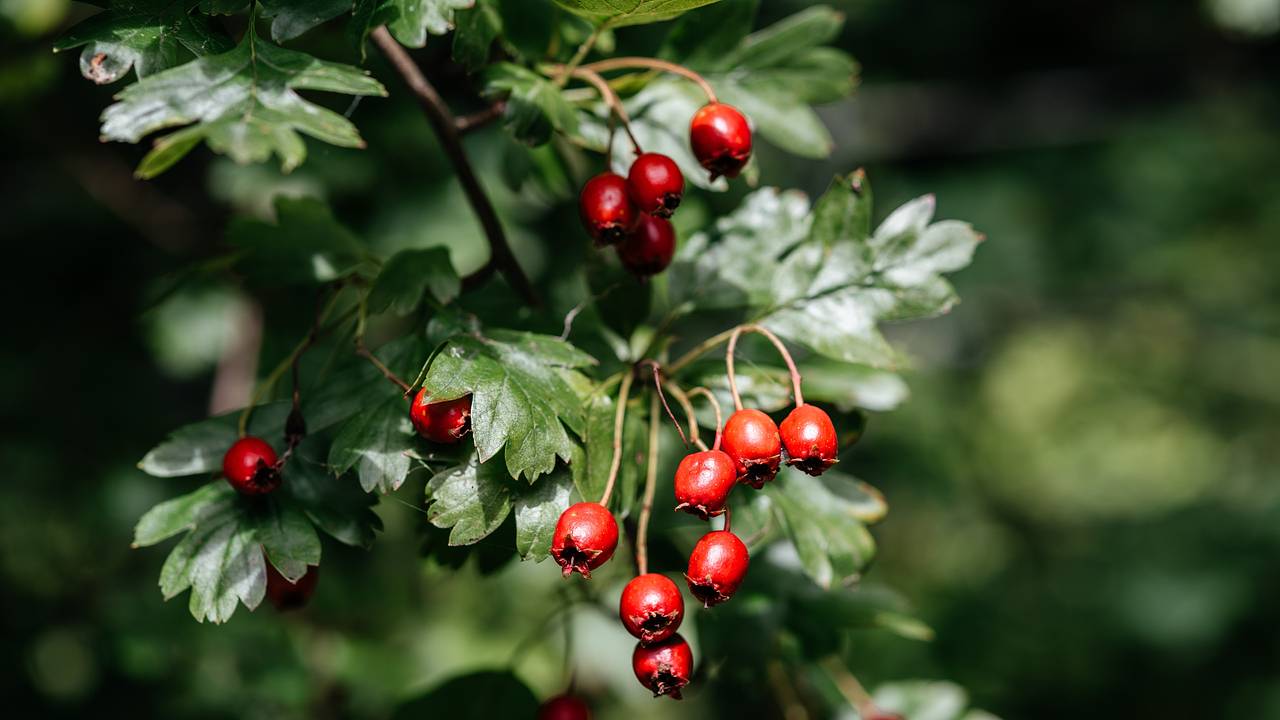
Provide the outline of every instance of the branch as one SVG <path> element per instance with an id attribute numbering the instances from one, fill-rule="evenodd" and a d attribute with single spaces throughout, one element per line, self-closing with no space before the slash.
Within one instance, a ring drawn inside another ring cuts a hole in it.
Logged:
<path id="1" fill-rule="evenodd" d="M 503 116 L 507 105 L 505 100 L 500 100 L 484 109 L 471 114 L 455 117 L 455 127 L 459 134 L 465 134 L 483 127 Z"/>
<path id="2" fill-rule="evenodd" d="M 416 97 L 451 163 L 473 210 L 480 222 L 489 242 L 492 262 L 513 288 L 528 304 L 536 306 L 540 304 L 534 289 L 512 253 L 499 219 L 487 195 L 481 185 L 463 149 L 456 119 L 442 98 L 405 50 L 391 35 L 384 25 L 371 32 L 371 37 Z"/>

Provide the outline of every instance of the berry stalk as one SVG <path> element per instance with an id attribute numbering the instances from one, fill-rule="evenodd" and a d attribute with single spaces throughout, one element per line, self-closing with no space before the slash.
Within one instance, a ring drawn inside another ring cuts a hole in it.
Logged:
<path id="1" fill-rule="evenodd" d="M 636 561 L 639 575 L 648 574 L 647 547 L 647 538 L 656 485 L 658 461 L 660 419 L 658 413 L 658 401 L 656 395 L 651 397 L 649 425 L 648 448 L 646 467 L 646 478 L 641 510 L 638 520 L 636 547 Z"/>
<path id="2" fill-rule="evenodd" d="M 734 355 L 738 339 L 743 332 L 753 332 L 763 335 L 772 343 L 782 356 L 788 368 L 791 379 L 795 404 L 798 407 L 804 404 L 801 388 L 801 377 L 792 357 L 780 339 L 773 333 L 762 326 L 754 324 L 740 325 L 734 329 L 730 337 L 726 355 L 726 369 L 731 393 L 737 410 L 742 410 L 743 406 L 737 389 L 734 362 Z"/>
<path id="3" fill-rule="evenodd" d="M 598 504 L 607 508 L 609 500 L 615 486 L 621 462 L 622 446 L 622 440 L 626 406 L 634 378 L 632 372 L 627 372 L 622 375 L 615 411 L 614 425 L 612 443 L 612 455 L 610 469 L 606 485 Z"/>
<path id="4" fill-rule="evenodd" d="M 600 74 L 584 66 L 575 68 L 567 65 L 552 65 L 547 68 L 552 77 L 564 78 L 571 77 L 582 80 L 593 86 L 621 124 L 631 143 L 636 154 L 641 155 L 643 151 L 632 131 L 630 119 L 619 97 Z"/>
<path id="5" fill-rule="evenodd" d="M 712 450 L 719 450 L 721 445 L 722 436 L 723 420 L 721 407 L 717 398 L 708 388 L 699 386 L 689 391 L 687 396 L 700 395 L 705 396 L 713 407 L 716 419 L 715 434 Z"/>
<path id="6" fill-rule="evenodd" d="M 685 413 L 689 427 L 689 440 L 686 445 L 691 443 L 703 451 L 707 451 L 707 446 L 700 438 L 700 432 L 694 410 L 688 393 L 684 392 L 674 381 L 665 380 L 662 387 L 675 399 Z"/>
<path id="7" fill-rule="evenodd" d="M 679 75 L 693 81 L 703 92 L 711 103 L 718 102 L 715 92 L 707 80 L 697 73 L 687 68 L 677 64 L 653 58 L 633 56 L 611 58 L 580 66 L 580 69 L 593 71 L 598 73 L 621 69 L 645 68 Z"/>

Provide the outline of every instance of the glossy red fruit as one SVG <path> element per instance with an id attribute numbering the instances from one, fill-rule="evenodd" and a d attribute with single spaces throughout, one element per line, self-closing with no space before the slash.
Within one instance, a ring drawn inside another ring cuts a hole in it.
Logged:
<path id="1" fill-rule="evenodd" d="M 675 699 L 681 699 L 681 689 L 688 684 L 693 670 L 692 652 L 688 644 L 678 633 L 663 641 L 650 645 L 638 643 L 633 653 L 632 664 L 635 675 L 642 685 L 654 693 L 654 696 L 667 695 Z"/>
<path id="2" fill-rule="evenodd" d="M 837 461 L 837 434 L 828 413 L 815 406 L 806 404 L 797 407 L 785 418 L 779 427 L 781 439 L 788 455 L 787 464 L 798 468 L 812 476 L 820 475 Z"/>
<path id="3" fill-rule="evenodd" d="M 649 573 L 633 578 L 624 589 L 620 601 L 619 614 L 624 627 L 644 644 L 652 644 L 666 639 L 674 634 L 682 622 L 684 610 L 684 601 L 677 584 L 663 574 Z"/>
<path id="4" fill-rule="evenodd" d="M 723 513 L 731 490 L 736 483 L 737 475 L 734 460 L 718 449 L 689 454 L 681 461 L 676 471 L 674 482 L 675 496 L 678 503 L 675 509 L 691 513 L 704 520 Z"/>
<path id="5" fill-rule="evenodd" d="M 269 561 L 266 561 L 266 597 L 276 609 L 282 611 L 296 609 L 305 606 L 315 591 L 318 580 L 318 566 L 309 566 L 305 574 L 295 582 L 291 582 L 276 570 Z"/>
<path id="6" fill-rule="evenodd" d="M 582 188 L 579 200 L 580 217 L 586 230 L 598 244 L 614 244 L 624 240 L 634 226 L 639 214 L 629 196 L 626 179 L 612 172 L 604 172 L 590 179 Z"/>
<path id="7" fill-rule="evenodd" d="M 690 140 L 692 149 L 700 164 L 710 172 L 711 181 L 722 175 L 731 178 L 737 177 L 750 158 L 752 151 L 752 133 L 747 119 L 734 107 L 721 103 L 709 103 L 696 112 L 690 125 Z"/>
<path id="8" fill-rule="evenodd" d="M 592 713 L 590 708 L 583 699 L 573 695 L 563 694 L 549 699 L 541 705 L 536 720 L 591 720 Z"/>
<path id="9" fill-rule="evenodd" d="M 447 444 L 456 443 L 469 432 L 472 397 L 468 395 L 452 400 L 432 402 L 424 387 L 419 391 L 411 404 L 410 411 L 411 422 L 419 435 L 433 442 Z"/>
<path id="10" fill-rule="evenodd" d="M 748 549 L 738 537 L 729 531 L 714 531 L 703 536 L 690 554 L 686 577 L 691 593 L 709 607 L 725 602 L 735 594 L 746 574 L 749 563 Z"/>
<path id="11" fill-rule="evenodd" d="M 758 489 L 776 476 L 781 460 L 781 442 L 777 426 L 769 416 L 757 409 L 741 409 L 731 415 L 723 430 L 722 449 L 734 462 L 738 480 Z"/>
<path id="12" fill-rule="evenodd" d="M 660 273 L 668 267 L 673 259 L 676 247 L 675 229 L 667 219 L 645 214 L 640 217 L 631 233 L 617 247 L 618 256 L 626 269 L 633 274 L 642 277 L 647 277 Z"/>
<path id="13" fill-rule="evenodd" d="M 637 157 L 630 168 L 627 179 L 629 195 L 633 203 L 640 211 L 664 218 L 669 218 L 682 200 L 684 189 L 684 181 L 682 173 L 674 161 L 668 156 L 658 153 L 644 153 Z"/>
<path id="14" fill-rule="evenodd" d="M 224 456 L 222 466 L 223 475 L 236 491 L 246 495 L 258 495 L 270 493 L 281 484 L 281 475 L 277 467 L 277 455 L 270 445 L 259 437 L 247 436 L 236 441 L 227 451 Z"/>
<path id="15" fill-rule="evenodd" d="M 576 571 L 586 578 L 590 578 L 590 571 L 599 567 L 609 560 L 614 552 L 618 541 L 618 526 L 612 514 L 599 503 L 583 502 L 571 506 L 563 512 L 557 523 L 550 551 L 551 555 L 562 568 L 565 577 Z"/>

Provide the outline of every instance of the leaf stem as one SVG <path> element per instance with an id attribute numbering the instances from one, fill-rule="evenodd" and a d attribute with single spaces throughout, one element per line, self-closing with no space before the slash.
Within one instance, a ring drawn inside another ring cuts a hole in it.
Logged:
<path id="1" fill-rule="evenodd" d="M 370 36 L 405 82 L 417 99 L 452 165 L 465 194 L 487 237 L 491 254 L 491 264 L 500 271 L 516 292 L 532 307 L 540 304 L 537 294 L 511 250 L 497 213 L 479 181 L 462 145 L 456 119 L 441 96 L 406 51 L 392 36 L 384 25 L 372 31 Z"/>
<path id="2" fill-rule="evenodd" d="M 707 97 L 710 103 L 718 102 L 715 92 L 707 80 L 699 74 L 683 66 L 654 58 L 630 56 L 611 58 L 584 65 L 580 68 L 600 73 L 619 69 L 644 68 L 662 71 L 682 76 L 696 83 Z"/>
<path id="3" fill-rule="evenodd" d="M 646 468 L 646 479 L 641 509 L 638 521 L 636 548 L 636 559 L 639 575 L 648 574 L 647 544 L 648 528 L 655 494 L 659 448 L 659 434 L 660 420 L 658 412 L 658 399 L 656 394 L 651 397 L 649 424 L 648 449 Z"/>
<path id="4" fill-rule="evenodd" d="M 728 347 L 726 351 L 726 370 L 731 393 L 737 410 L 741 410 L 743 406 L 737 387 L 735 374 L 734 357 L 737 342 L 742 332 L 753 332 L 763 335 L 772 343 L 782 356 L 788 368 L 790 374 L 795 404 L 798 407 L 804 404 L 801 386 L 801 377 L 792 357 L 780 339 L 773 333 L 762 326 L 754 324 L 744 324 L 734 329 L 730 337 Z"/>
<path id="5" fill-rule="evenodd" d="M 612 445 L 612 456 L 608 479 L 599 504 L 607 508 L 614 488 L 620 467 L 622 451 L 622 439 L 626 408 L 634 378 L 634 374 L 628 371 L 622 376 L 615 411 Z"/>

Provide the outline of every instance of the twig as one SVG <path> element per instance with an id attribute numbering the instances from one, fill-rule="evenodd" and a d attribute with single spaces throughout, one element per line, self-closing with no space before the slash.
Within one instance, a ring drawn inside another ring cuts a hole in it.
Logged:
<path id="1" fill-rule="evenodd" d="M 611 70 L 637 68 L 647 68 L 680 75 L 695 82 L 707 97 L 709 102 L 714 103 L 718 101 L 714 90 L 705 78 L 699 74 L 680 65 L 652 58 L 642 57 L 616 57 L 584 65 L 579 69 L 597 72 L 606 72 Z"/>
<path id="2" fill-rule="evenodd" d="M 659 433 L 660 421 L 658 413 L 658 400 L 656 395 L 651 396 L 649 425 L 648 452 L 646 470 L 646 479 L 641 511 L 639 516 L 636 546 L 636 561 L 639 574 L 643 575 L 648 572 L 647 557 L 647 543 L 648 527 L 653 505 L 656 484 L 659 442 Z"/>
<path id="3" fill-rule="evenodd" d="M 479 129 L 502 117 L 505 112 L 507 104 L 505 100 L 499 100 L 482 110 L 466 115 L 455 117 L 455 128 L 459 134 L 464 135 L 471 131 Z"/>
<path id="4" fill-rule="evenodd" d="M 511 250 L 500 221 L 487 195 L 483 189 L 462 146 L 456 120 L 443 99 L 404 49 L 391 35 L 384 25 L 374 30 L 370 36 L 417 98 L 453 167 L 466 196 L 488 239 L 493 263 L 520 296 L 530 305 L 539 306 L 539 298 Z"/>
<path id="5" fill-rule="evenodd" d="M 623 430 L 625 418 L 625 410 L 634 378 L 634 373 L 626 372 L 622 377 L 615 412 L 612 446 L 613 453 L 607 482 L 601 498 L 599 504 L 607 508 L 609 500 L 613 491 L 621 464 Z"/>

